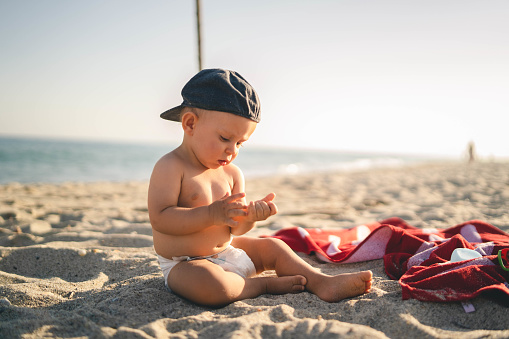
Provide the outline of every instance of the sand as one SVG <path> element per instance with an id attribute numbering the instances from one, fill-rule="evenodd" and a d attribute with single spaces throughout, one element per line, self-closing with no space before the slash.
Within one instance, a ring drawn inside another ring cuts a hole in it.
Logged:
<path id="1" fill-rule="evenodd" d="M 402 299 L 400 285 L 385 275 L 382 259 L 353 264 L 327 264 L 319 262 L 315 256 L 301 255 L 303 259 L 324 272 L 332 274 L 370 269 L 375 274 L 371 293 L 334 303 L 327 303 L 308 293 L 292 295 L 267 295 L 234 303 L 224 308 L 212 309 L 196 306 L 166 291 L 153 247 L 146 205 L 147 182 L 70 184 L 57 185 L 41 184 L 24 185 L 16 183 L 0 186 L 0 338 L 74 337 L 115 338 L 312 338 L 358 337 L 381 338 L 450 338 L 509 337 L 509 308 L 481 296 L 472 300 L 476 312 L 466 313 L 460 303 L 436 303 Z M 462 163 L 427 164 L 410 167 L 351 172 L 266 178 L 247 181 L 248 198 L 257 199 L 274 190 L 279 213 L 250 232 L 251 236 L 270 235 L 280 228 L 293 226 L 329 228 L 346 228 L 398 215 L 413 226 L 446 228 L 471 219 L 480 219 L 509 232 L 509 164 L 488 162 L 469 165 Z"/>

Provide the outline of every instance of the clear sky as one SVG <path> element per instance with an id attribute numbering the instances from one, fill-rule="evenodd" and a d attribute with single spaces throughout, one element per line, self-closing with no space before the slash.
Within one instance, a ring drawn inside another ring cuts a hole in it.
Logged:
<path id="1" fill-rule="evenodd" d="M 256 88 L 262 102 L 262 121 L 247 145 L 461 156 L 470 141 L 474 141 L 480 156 L 509 156 L 509 1 L 467 0 L 386 1 L 382 0 L 248 1 L 202 0 L 203 66 L 226 68 L 238 71 Z M 189 0 L 169 1 L 165 0 L 135 1 L 0 0 L 0 136 L 8 135 L 108 140 L 174 142 L 181 139 L 180 125 L 159 119 L 159 113 L 181 103 L 180 89 L 197 70 L 195 1 Z"/>

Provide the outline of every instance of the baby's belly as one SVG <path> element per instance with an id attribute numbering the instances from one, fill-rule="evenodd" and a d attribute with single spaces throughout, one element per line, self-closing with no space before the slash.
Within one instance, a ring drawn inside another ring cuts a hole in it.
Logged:
<path id="1" fill-rule="evenodd" d="M 186 256 L 194 257 L 195 256 L 205 256 L 220 252 L 229 244 L 231 235 L 230 234 L 230 228 L 226 226 L 213 226 L 200 232 L 181 236 L 174 236 L 161 233 L 153 229 L 153 234 L 154 248 L 157 254 L 169 259 L 173 257 Z"/>

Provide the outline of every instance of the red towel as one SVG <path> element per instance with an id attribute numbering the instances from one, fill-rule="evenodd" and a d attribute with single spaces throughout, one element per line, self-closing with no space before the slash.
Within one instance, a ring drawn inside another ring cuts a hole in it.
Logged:
<path id="1" fill-rule="evenodd" d="M 509 298 L 509 273 L 500 267 L 497 255 L 499 250 L 509 247 L 509 234 L 483 221 L 474 220 L 446 229 L 421 229 L 409 225 L 399 218 L 392 218 L 347 229 L 305 229 L 298 227 L 280 230 L 273 237 L 283 240 L 294 250 L 308 254 L 314 253 L 325 262 L 350 263 L 384 258 L 385 271 L 391 279 L 398 279 L 403 291 L 403 299 L 413 298 L 425 301 L 457 301 L 468 300 L 486 291 L 502 291 L 505 299 Z M 452 252 L 457 248 L 465 248 L 477 251 L 482 257 L 453 263 L 449 262 Z M 509 267 L 509 262 L 505 260 L 505 265 Z"/>

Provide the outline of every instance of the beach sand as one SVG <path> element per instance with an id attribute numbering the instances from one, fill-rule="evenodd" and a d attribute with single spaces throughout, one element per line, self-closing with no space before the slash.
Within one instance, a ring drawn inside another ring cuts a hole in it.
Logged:
<path id="1" fill-rule="evenodd" d="M 196 306 L 166 291 L 153 247 L 146 205 L 147 182 L 71 184 L 58 185 L 40 184 L 11 184 L 0 186 L 0 338 L 80 337 L 107 338 L 232 338 L 332 338 L 336 337 L 403 338 L 452 338 L 509 337 L 509 308 L 483 297 L 472 299 L 476 312 L 466 313 L 459 302 L 439 303 L 403 300 L 399 283 L 386 277 L 382 259 L 352 264 L 328 264 L 320 262 L 315 256 L 301 255 L 303 259 L 324 272 L 334 274 L 370 269 L 375 274 L 371 293 L 334 303 L 327 303 L 308 293 L 285 295 L 267 295 L 234 303 L 224 308 L 212 309 Z M 447 228 L 472 219 L 481 219 L 509 233 L 509 164 L 487 162 L 468 165 L 464 163 L 427 164 L 410 167 L 351 172 L 265 178 L 247 181 L 247 199 L 258 199 L 274 191 L 280 212 L 247 234 L 252 236 L 269 235 L 284 227 L 327 228 L 346 228 L 396 216 L 417 227 Z"/>

